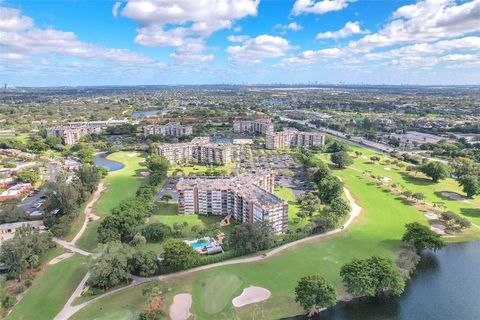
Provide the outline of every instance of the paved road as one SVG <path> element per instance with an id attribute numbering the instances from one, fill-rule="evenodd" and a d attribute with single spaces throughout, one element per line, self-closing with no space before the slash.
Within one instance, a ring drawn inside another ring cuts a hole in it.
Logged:
<path id="1" fill-rule="evenodd" d="M 55 318 L 55 320 L 65 320 L 69 318 L 74 314 L 85 307 L 97 301 L 120 291 L 145 283 L 157 280 L 164 280 L 170 278 L 179 277 L 200 271 L 230 265 L 250 263 L 265 260 L 285 250 L 304 243 L 328 237 L 344 231 L 348 228 L 357 216 L 361 213 L 362 209 L 355 201 L 348 189 L 344 188 L 345 195 L 350 203 L 351 209 L 349 217 L 345 224 L 341 227 L 331 231 L 321 234 L 298 240 L 275 248 L 261 255 L 245 258 L 241 258 L 229 260 L 213 264 L 206 265 L 191 269 L 165 275 L 148 278 L 134 277 L 132 282 L 128 285 L 111 291 L 86 302 L 85 303 L 73 306 L 71 304 L 75 298 L 79 295 L 85 284 L 88 279 L 88 273 L 83 279 L 58 315 Z"/>

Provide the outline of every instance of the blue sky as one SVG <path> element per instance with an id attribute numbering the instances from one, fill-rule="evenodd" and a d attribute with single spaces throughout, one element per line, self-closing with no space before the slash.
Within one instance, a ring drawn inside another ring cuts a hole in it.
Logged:
<path id="1" fill-rule="evenodd" d="M 14 1 L 2 0 L 0 6 L 0 82 L 18 86 L 161 84 L 202 84 L 221 83 L 244 84 L 269 83 L 296 83 L 443 84 L 480 84 L 480 1 L 430 0 L 412 1 L 400 0 L 164 0 L 88 1 Z"/>

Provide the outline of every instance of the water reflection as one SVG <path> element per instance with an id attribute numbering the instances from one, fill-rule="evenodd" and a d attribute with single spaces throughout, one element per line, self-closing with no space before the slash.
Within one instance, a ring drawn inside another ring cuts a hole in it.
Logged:
<path id="1" fill-rule="evenodd" d="M 404 294 L 400 298 L 362 299 L 338 304 L 335 308 L 322 313 L 313 319 L 320 320 L 334 319 L 351 320 L 425 320 L 429 319 L 442 320 L 480 320 L 480 242 L 469 242 L 471 243 L 453 244 L 435 253 L 425 251 L 422 255 L 422 260 L 408 285 Z M 290 319 L 306 319 L 303 315 Z"/>

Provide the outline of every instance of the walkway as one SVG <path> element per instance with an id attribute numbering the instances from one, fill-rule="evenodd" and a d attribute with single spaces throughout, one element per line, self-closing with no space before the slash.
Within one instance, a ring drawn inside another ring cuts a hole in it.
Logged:
<path id="1" fill-rule="evenodd" d="M 292 242 L 286 244 L 273 249 L 261 255 L 245 258 L 241 258 L 233 259 L 213 264 L 206 265 L 178 272 L 160 276 L 150 277 L 151 278 L 132 277 L 133 281 L 128 285 L 108 292 L 104 294 L 79 305 L 73 306 L 71 304 L 75 298 L 79 295 L 88 278 L 88 273 L 84 278 L 58 315 L 55 318 L 55 320 L 65 320 L 69 318 L 74 314 L 85 307 L 97 301 L 120 291 L 148 282 L 157 280 L 161 280 L 188 275 L 199 271 L 231 265 L 258 262 L 269 258 L 287 249 L 297 246 L 297 245 L 328 237 L 344 231 L 348 228 L 357 216 L 361 213 L 362 209 L 355 201 L 348 189 L 344 188 L 345 195 L 350 203 L 351 209 L 349 217 L 343 226 L 325 233 L 305 238 Z"/>
<path id="2" fill-rule="evenodd" d="M 79 231 L 70 242 L 56 238 L 52 239 L 57 243 L 68 250 L 82 255 L 87 256 L 91 255 L 91 253 L 78 248 L 75 245 L 79 238 L 82 236 L 86 229 L 89 219 L 89 217 L 92 213 L 92 209 L 94 204 L 100 197 L 102 192 L 106 189 L 102 182 L 98 186 L 91 199 L 87 204 L 84 211 L 84 216 L 85 216 L 83 224 Z"/>

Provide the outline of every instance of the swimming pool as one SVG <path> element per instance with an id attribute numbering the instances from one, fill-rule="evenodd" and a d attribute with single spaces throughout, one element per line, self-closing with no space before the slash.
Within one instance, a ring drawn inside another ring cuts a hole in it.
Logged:
<path id="1" fill-rule="evenodd" d="M 198 239 L 197 239 L 193 241 L 189 241 L 189 244 L 193 249 L 198 250 L 204 248 L 204 247 L 209 245 L 212 241 L 211 238 L 207 237 L 204 238 Z"/>

